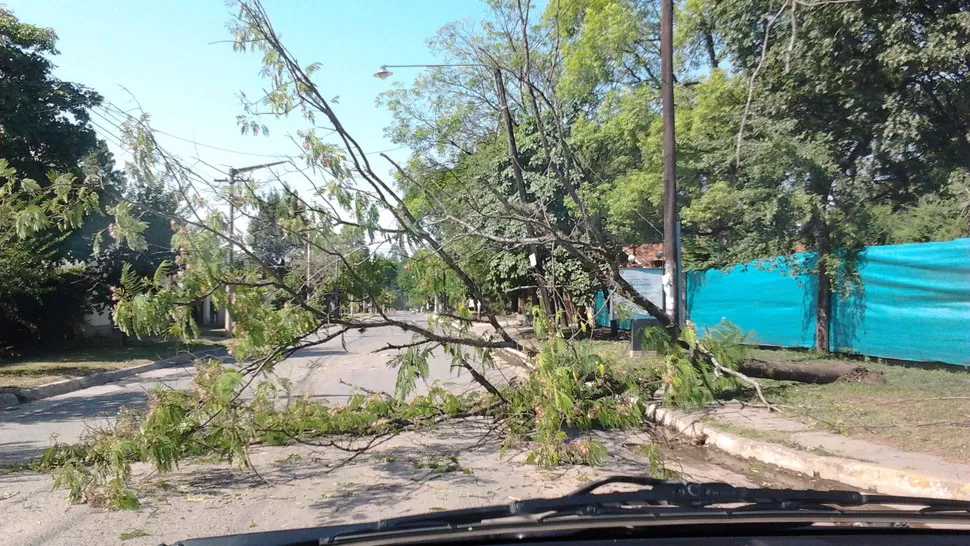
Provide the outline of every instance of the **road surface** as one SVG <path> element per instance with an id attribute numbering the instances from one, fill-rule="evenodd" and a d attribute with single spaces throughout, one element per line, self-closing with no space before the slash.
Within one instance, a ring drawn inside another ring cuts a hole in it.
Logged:
<path id="1" fill-rule="evenodd" d="M 649 472 L 651 461 L 645 449 L 654 440 L 642 431 L 628 430 L 596 434 L 608 446 L 609 456 L 601 467 L 565 465 L 548 471 L 524 463 L 528 446 L 520 443 L 505 452 L 502 437 L 491 433 L 491 421 L 472 418 L 388 437 L 358 457 L 334 447 L 288 446 L 254 446 L 249 457 L 257 473 L 218 462 L 204 460 L 185 463 L 173 472 L 159 474 L 146 463 L 134 464 L 133 481 L 142 504 L 137 511 L 112 511 L 85 504 L 70 505 L 63 489 L 52 490 L 51 475 L 25 471 L 0 474 L 0 543 L 32 545 L 65 544 L 102 544 L 151 545 L 185 538 L 360 521 L 443 509 L 506 503 L 513 499 L 561 495 L 593 479 L 614 473 L 639 474 Z M 191 384 L 192 368 L 177 367 L 148 372 L 119 383 L 96 387 L 0 412 L 0 461 L 13 462 L 38 455 L 51 441 L 51 433 L 64 442 L 78 439 L 86 426 L 106 424 L 121 406 L 143 406 L 146 391 L 159 382 L 177 388 Z M 387 343 L 406 343 L 411 335 L 396 328 L 381 328 L 347 335 L 346 350 L 338 339 L 304 351 L 279 364 L 277 373 L 294 381 L 296 395 L 323 398 L 337 402 L 344 400 L 354 387 L 393 392 L 396 373 L 385 365 L 393 352 L 375 352 Z M 665 467 L 683 477 L 699 481 L 722 481 L 748 486 L 770 483 L 798 487 L 799 482 L 777 482 L 779 475 L 749 468 L 747 463 L 735 461 L 733 466 L 716 454 L 700 449 L 663 445 Z M 466 374 L 456 378 L 450 371 L 450 360 L 441 354 L 430 360 L 432 380 L 447 383 L 450 389 L 461 390 L 474 386 Z M 409 320 L 425 320 L 421 315 L 398 315 Z M 500 382 L 502 370 L 495 370 L 491 378 Z"/>
<path id="2" fill-rule="evenodd" d="M 0 411 L 0 464 L 7 464 L 31 459 L 38 456 L 56 440 L 62 442 L 76 442 L 88 427 L 100 427 L 108 425 L 121 407 L 141 408 L 145 405 L 146 393 L 159 383 L 178 390 L 191 386 L 194 370 L 191 364 L 179 366 L 154 370 L 117 382 L 89 388 Z M 275 374 L 292 380 L 294 395 L 328 399 L 334 402 L 343 401 L 354 389 L 351 385 L 375 391 L 394 392 L 396 372 L 386 365 L 398 351 L 377 351 L 388 343 L 401 344 L 411 341 L 413 335 L 394 326 L 347 333 L 343 343 L 338 339 L 298 352 L 276 366 Z M 455 392 L 475 387 L 467 373 L 457 376 L 450 370 L 450 360 L 446 355 L 435 353 L 429 363 L 431 383 L 437 381 Z M 399 320 L 427 323 L 425 315 L 401 312 L 394 316 Z M 513 368 L 491 371 L 489 378 L 501 382 L 503 373 L 515 373 Z M 426 389 L 426 385 L 419 385 L 418 393 Z"/>

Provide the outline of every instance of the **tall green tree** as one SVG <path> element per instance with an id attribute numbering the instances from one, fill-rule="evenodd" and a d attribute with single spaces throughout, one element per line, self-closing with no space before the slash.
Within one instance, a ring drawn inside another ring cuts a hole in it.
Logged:
<path id="1" fill-rule="evenodd" d="M 59 54 L 56 48 L 56 34 L 52 29 L 39 27 L 19 21 L 10 9 L 0 7 L 0 126 L 0 154 L 21 176 L 45 183 L 47 171 L 75 172 L 89 153 L 97 146 L 97 135 L 88 124 L 89 116 L 88 110 L 102 102 L 100 95 L 78 84 L 60 80 L 53 76 L 53 64 L 49 57 Z"/>
<path id="2" fill-rule="evenodd" d="M 4 201 L 0 208 L 0 242 L 4 249 L 0 269 L 5 272 L 1 298 L 5 303 L 0 310 L 0 345 L 20 346 L 46 338 L 62 340 L 76 333 L 88 304 L 87 295 L 97 280 L 85 267 L 67 265 L 69 261 L 89 259 L 93 246 L 92 231 L 81 229 L 86 222 L 99 223 L 98 217 L 84 215 L 110 202 L 112 190 L 111 181 L 97 176 L 87 167 L 99 164 L 99 142 L 88 122 L 88 110 L 101 102 L 98 94 L 75 83 L 65 82 L 54 77 L 50 57 L 57 54 L 55 31 L 20 22 L 8 8 L 0 7 L 0 172 Z M 61 210 L 52 216 L 46 214 L 56 208 Z"/>
<path id="3" fill-rule="evenodd" d="M 734 161 L 740 181 L 749 173 L 763 169 L 763 156 L 752 152 L 770 142 L 780 143 L 801 158 L 781 170 L 774 185 L 784 192 L 797 191 L 806 202 L 802 213 L 794 216 L 786 237 L 797 227 L 797 235 L 807 248 L 819 252 L 816 343 L 819 349 L 828 349 L 828 316 L 831 293 L 851 281 L 852 255 L 864 246 L 892 239 L 885 226 L 894 224 L 895 242 L 906 232 L 899 224 L 919 221 L 921 215 L 905 213 L 915 207 L 950 201 L 954 180 L 964 176 L 970 163 L 970 120 L 967 54 L 970 31 L 967 2 L 889 3 L 863 0 L 856 2 L 791 3 L 780 7 L 772 2 L 729 1 L 694 3 L 690 7 L 714 22 L 713 30 L 746 87 L 737 134 Z M 954 205 L 931 237 L 948 237 L 960 232 L 958 210 Z M 913 240 L 925 240 L 925 226 L 913 230 Z M 885 217 L 898 214 L 898 218 L 888 222 Z"/>

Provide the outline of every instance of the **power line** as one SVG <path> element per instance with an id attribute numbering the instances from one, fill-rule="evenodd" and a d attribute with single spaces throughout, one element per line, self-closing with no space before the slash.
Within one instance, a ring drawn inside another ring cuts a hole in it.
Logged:
<path id="1" fill-rule="evenodd" d="M 245 152 L 199 142 L 197 140 L 184 137 L 177 135 L 152 127 L 151 130 L 155 133 L 162 134 L 175 139 L 197 146 L 240 155 L 271 158 L 289 158 L 289 156 L 284 154 L 265 154 L 253 152 Z M 110 115 L 122 115 L 129 119 L 137 119 L 127 113 L 122 111 L 116 107 L 117 113 L 113 113 L 106 108 L 102 107 L 103 110 Z"/>
<path id="2" fill-rule="evenodd" d="M 92 125 L 98 130 L 99 135 L 103 137 L 120 148 L 124 148 L 125 147 L 121 138 L 116 135 L 103 127 L 93 120 L 89 120 Z M 109 139 L 106 137 L 112 137 Z"/>
<path id="3" fill-rule="evenodd" d="M 182 137 L 154 128 L 152 130 L 157 133 L 201 147 L 212 149 L 225 152 L 248 156 L 271 158 L 288 158 L 289 156 L 282 154 L 264 154 L 252 152 L 244 152 L 198 142 L 194 140 Z"/>
<path id="4" fill-rule="evenodd" d="M 246 156 L 273 158 L 279 159 L 282 158 L 291 158 L 291 156 L 283 154 L 264 154 L 253 152 L 245 152 L 199 142 L 198 141 L 177 135 L 152 127 L 151 130 L 156 133 L 201 147 Z M 400 146 L 393 148 L 369 152 L 365 152 L 365 155 L 375 155 L 392 152 L 408 148 L 408 146 Z M 128 118 L 134 119 L 132 116 L 114 106 L 115 110 L 122 115 Z M 112 112 L 102 106 L 103 110 L 111 116 Z"/>
<path id="5" fill-rule="evenodd" d="M 365 155 L 372 155 L 386 153 L 408 148 L 408 146 L 400 146 L 398 147 L 389 149 L 370 152 L 366 152 Z"/>

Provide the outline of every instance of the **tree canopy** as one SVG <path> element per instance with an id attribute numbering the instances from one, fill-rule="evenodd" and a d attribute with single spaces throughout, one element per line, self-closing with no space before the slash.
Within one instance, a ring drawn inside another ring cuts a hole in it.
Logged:
<path id="1" fill-rule="evenodd" d="M 171 259 L 170 244 L 172 233 L 167 215 L 179 208 L 171 192 L 162 182 L 127 178 L 117 168 L 105 143 L 99 140 L 90 122 L 90 111 L 103 105 L 101 96 L 80 84 L 63 81 L 53 76 L 56 32 L 19 21 L 11 11 L 0 6 L 0 223 L 0 270 L 5 271 L 0 294 L 0 348 L 22 348 L 46 339 L 65 340 L 80 334 L 86 312 L 107 306 L 110 301 L 109 287 L 118 284 L 124 262 L 141 274 L 152 273 L 165 259 Z M 108 237 L 110 224 L 120 219 L 146 224 L 138 245 L 119 245 Z M 150 206 L 157 214 L 140 207 L 115 209 L 125 196 Z M 117 212 L 114 219 L 101 213 Z"/>

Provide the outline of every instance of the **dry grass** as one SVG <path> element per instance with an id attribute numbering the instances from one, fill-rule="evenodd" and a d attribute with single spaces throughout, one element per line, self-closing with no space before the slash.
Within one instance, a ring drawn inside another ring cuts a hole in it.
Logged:
<path id="1" fill-rule="evenodd" d="M 622 342 L 610 341 L 584 341 L 592 346 L 593 351 L 604 357 L 609 359 L 623 369 L 632 370 L 654 371 L 664 360 L 653 351 L 644 351 L 640 354 L 635 355 L 631 355 L 629 341 Z"/>
<path id="2" fill-rule="evenodd" d="M 767 380 L 761 380 L 766 389 L 766 395 L 771 402 L 781 405 L 787 416 L 818 428 L 910 451 L 937 455 L 952 462 L 965 463 L 970 457 L 970 374 L 960 368 L 932 370 L 873 362 L 852 362 L 858 365 L 883 372 L 886 382 L 882 385 L 840 382 L 823 385 L 815 385 Z M 787 358 L 776 352 L 758 357 L 780 360 Z M 818 355 L 802 354 L 805 360 L 819 360 Z"/>
<path id="3" fill-rule="evenodd" d="M 140 342 L 125 346 L 117 345 L 85 346 L 67 349 L 37 352 L 23 357 L 0 360 L 0 391 L 32 387 L 64 379 L 79 377 L 105 371 L 115 370 L 174 356 L 179 352 L 196 351 L 213 347 L 214 343 L 204 342 L 177 345 L 171 342 Z"/>

